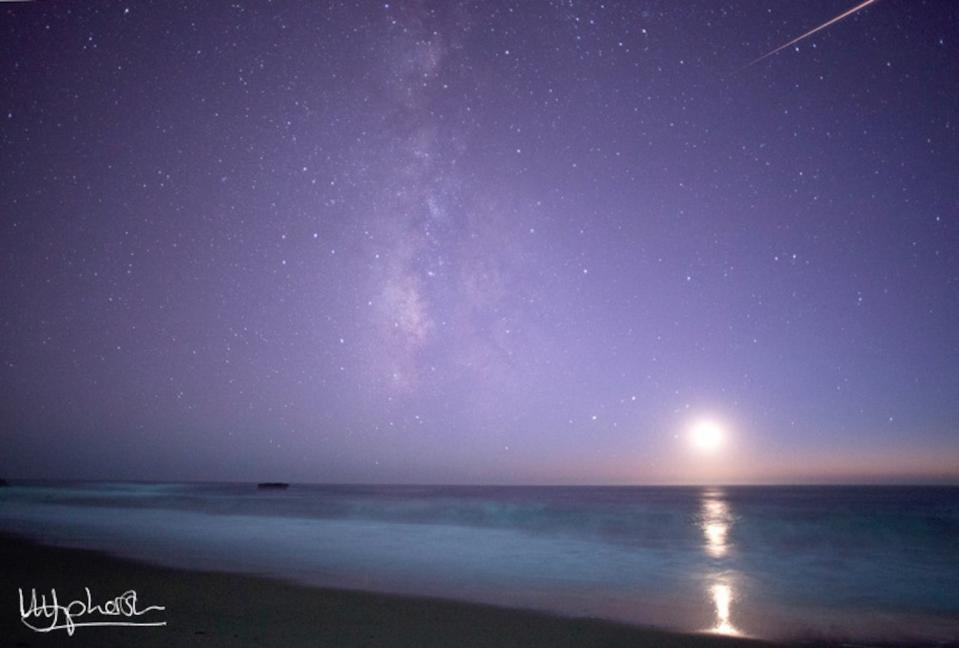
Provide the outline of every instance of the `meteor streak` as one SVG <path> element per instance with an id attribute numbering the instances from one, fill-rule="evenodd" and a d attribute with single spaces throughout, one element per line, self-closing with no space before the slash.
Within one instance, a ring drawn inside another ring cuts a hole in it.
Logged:
<path id="1" fill-rule="evenodd" d="M 824 29 L 863 9 L 877 1 L 878 0 L 866 0 L 830 20 L 771 51 L 754 60 L 741 69 L 745 69 L 754 65 L 786 48 L 791 46 Z"/>

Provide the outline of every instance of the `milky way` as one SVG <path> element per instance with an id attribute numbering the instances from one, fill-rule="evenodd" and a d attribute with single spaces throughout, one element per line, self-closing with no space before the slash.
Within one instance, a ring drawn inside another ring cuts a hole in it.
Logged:
<path id="1" fill-rule="evenodd" d="M 670 483 L 713 481 L 823 481 L 955 478 L 959 457 L 959 204 L 955 195 L 959 10 L 951 3 L 887 3 L 856 13 L 756 66 L 742 67 L 807 27 L 849 9 L 849 2 L 702 2 L 114 3 L 12 2 L 0 8 L 0 440 L 0 472 L 6 476 L 379 482 Z M 687 431 L 705 417 L 726 430 L 722 451 L 706 458 L 690 449 Z"/>

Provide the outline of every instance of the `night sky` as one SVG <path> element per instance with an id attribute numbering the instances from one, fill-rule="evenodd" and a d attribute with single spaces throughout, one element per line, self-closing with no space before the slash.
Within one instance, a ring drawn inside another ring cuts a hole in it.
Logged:
<path id="1" fill-rule="evenodd" d="M 959 472 L 959 3 L 883 0 L 752 66 L 748 63 L 852 7 L 851 1 L 391 2 L 37 2 L 0 4 L 0 475 L 8 477 L 342 482 L 603 483 L 799 482 L 957 480 Z M 707 454 L 689 444 L 688 427 L 705 417 L 725 429 L 722 448 Z"/>

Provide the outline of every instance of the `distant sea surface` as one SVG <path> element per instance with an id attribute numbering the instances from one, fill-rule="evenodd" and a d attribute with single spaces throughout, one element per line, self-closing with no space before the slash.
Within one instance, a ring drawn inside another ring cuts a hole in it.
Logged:
<path id="1" fill-rule="evenodd" d="M 287 490 L 259 490 L 252 484 L 18 483 L 0 490 L 0 528 L 56 545 L 89 548 L 175 567 L 262 574 L 310 584 L 459 599 L 606 618 L 673 629 L 770 638 L 814 638 L 934 642 L 959 639 L 959 488 L 919 487 L 552 487 L 344 486 L 293 485 Z"/>

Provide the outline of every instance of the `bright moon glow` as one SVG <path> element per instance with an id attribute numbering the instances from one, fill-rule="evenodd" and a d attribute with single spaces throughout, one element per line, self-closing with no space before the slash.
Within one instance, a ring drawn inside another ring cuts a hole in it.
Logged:
<path id="1" fill-rule="evenodd" d="M 707 420 L 703 420 L 696 423 L 693 427 L 691 436 L 693 445 L 699 450 L 708 451 L 714 451 L 722 445 L 724 434 L 722 427 L 716 422 Z"/>

